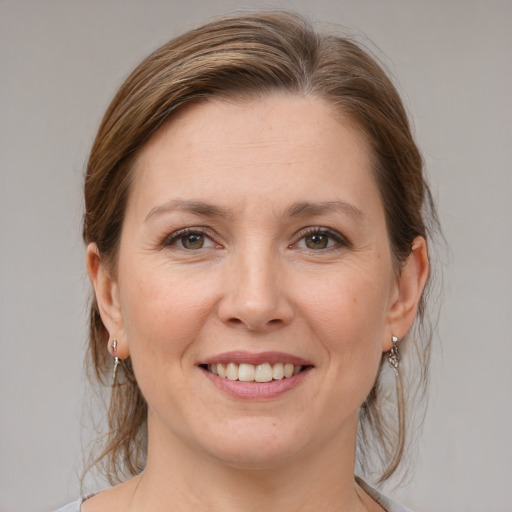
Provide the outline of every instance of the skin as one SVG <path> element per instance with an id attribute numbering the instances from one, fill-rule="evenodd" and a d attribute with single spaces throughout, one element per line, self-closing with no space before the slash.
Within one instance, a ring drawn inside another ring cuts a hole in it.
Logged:
<path id="1" fill-rule="evenodd" d="M 392 261 L 381 198 L 371 171 L 371 155 L 362 133 L 320 99 L 278 95 L 268 98 L 235 103 L 217 100 L 189 107 L 153 137 L 139 155 L 123 227 L 115 277 L 102 265 L 95 244 L 88 246 L 87 265 L 105 326 L 118 342 L 117 356 L 131 358 L 140 387 L 148 403 L 148 463 L 143 475 L 84 502 L 82 510 L 170 510 L 236 510 L 352 511 L 382 509 L 354 483 L 355 440 L 359 408 L 373 385 L 383 352 L 390 350 L 392 334 L 402 338 L 412 324 L 428 272 L 427 248 L 423 238 L 415 239 L 410 257 L 398 274 Z M 197 364 L 215 355 L 233 350 L 285 352 L 306 359 L 313 366 L 299 385 L 274 399 L 241 400 L 217 389 Z M 191 228 L 202 247 L 184 245 L 183 228 Z M 316 228 L 316 239 L 305 229 Z M 197 202 L 208 204 L 198 211 Z"/>

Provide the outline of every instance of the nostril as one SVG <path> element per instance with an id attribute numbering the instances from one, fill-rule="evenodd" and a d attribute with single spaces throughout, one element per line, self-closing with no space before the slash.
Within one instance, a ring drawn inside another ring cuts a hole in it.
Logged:
<path id="1" fill-rule="evenodd" d="M 284 322 L 278 318 L 274 318 L 269 320 L 260 322 L 256 319 L 250 319 L 254 321 L 250 321 L 235 317 L 227 319 L 227 324 L 228 324 L 234 327 L 245 326 L 250 330 L 265 330 L 271 327 L 274 328 L 280 326 Z"/>
<path id="2" fill-rule="evenodd" d="M 243 323 L 241 319 L 237 318 L 230 318 L 228 321 L 228 322 L 234 324 L 238 324 L 236 325 Z"/>

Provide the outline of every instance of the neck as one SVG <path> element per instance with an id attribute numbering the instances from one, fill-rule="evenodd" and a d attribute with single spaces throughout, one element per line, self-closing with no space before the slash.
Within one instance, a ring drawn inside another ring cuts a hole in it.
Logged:
<path id="1" fill-rule="evenodd" d="M 316 446 L 281 461 L 256 468 L 249 465 L 241 467 L 214 458 L 208 454 L 198 453 L 176 438 L 161 435 L 157 428 L 153 428 L 150 421 L 147 466 L 133 494 L 130 510 L 136 511 L 149 510 L 153 512 L 167 511 L 171 502 L 176 512 L 202 511 L 215 512 L 220 511 L 227 512 L 243 510 L 249 512 L 264 510 L 268 512 L 291 510 L 299 512 L 326 511 L 356 511 L 365 510 L 354 480 L 355 438 L 355 429 L 348 435 L 343 433 L 331 442 Z"/>

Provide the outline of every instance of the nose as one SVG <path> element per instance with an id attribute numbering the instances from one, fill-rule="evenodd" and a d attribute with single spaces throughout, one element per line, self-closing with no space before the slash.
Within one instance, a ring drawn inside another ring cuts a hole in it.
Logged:
<path id="1" fill-rule="evenodd" d="M 229 265 L 224 283 L 225 289 L 218 308 L 218 315 L 222 322 L 234 327 L 242 327 L 252 331 L 266 332 L 278 329 L 290 323 L 294 315 L 292 305 L 286 292 L 285 275 L 278 261 L 278 257 L 253 252 L 233 258 Z"/>

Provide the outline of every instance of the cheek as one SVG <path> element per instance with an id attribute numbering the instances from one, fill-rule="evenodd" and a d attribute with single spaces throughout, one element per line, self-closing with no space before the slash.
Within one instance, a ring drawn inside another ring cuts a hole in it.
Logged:
<path id="1" fill-rule="evenodd" d="M 178 410 L 180 403 L 179 397 L 189 392 L 182 377 L 184 368 L 190 368 L 195 362 L 194 355 L 196 351 L 194 342 L 198 339 L 211 309 L 212 300 L 206 292 L 199 293 L 195 279 L 173 279 L 173 273 L 147 269 L 143 272 L 133 272 L 125 275 L 132 277 L 125 280 L 126 284 L 123 295 L 123 314 L 125 321 L 125 334 L 136 379 L 142 393 L 152 411 Z M 143 279 L 136 278 L 143 275 Z"/>
<path id="2" fill-rule="evenodd" d="M 353 364 L 360 368 L 370 361 L 374 363 L 371 367 L 378 365 L 382 352 L 382 343 L 386 328 L 386 323 L 389 300 L 389 290 L 382 277 L 388 274 L 384 269 L 364 267 L 356 269 L 348 266 L 338 270 L 326 279 L 322 279 L 307 287 L 308 293 L 303 293 L 300 303 L 300 310 L 314 328 L 316 337 L 322 344 L 332 360 L 340 365 Z"/>
<path id="3" fill-rule="evenodd" d="M 139 365 L 139 362 L 150 361 L 158 365 L 172 365 L 180 362 L 204 325 L 214 303 L 214 296 L 207 290 L 214 290 L 215 286 L 209 286 L 205 279 L 199 280 L 191 276 L 184 277 L 163 265 L 149 266 L 142 271 L 126 268 L 124 286 L 122 290 L 122 307 L 127 340 L 134 365 Z"/>

